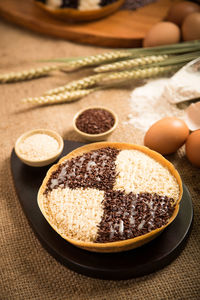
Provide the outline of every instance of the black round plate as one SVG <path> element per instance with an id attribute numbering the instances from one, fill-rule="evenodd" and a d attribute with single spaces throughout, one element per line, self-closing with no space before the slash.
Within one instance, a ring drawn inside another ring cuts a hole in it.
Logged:
<path id="1" fill-rule="evenodd" d="M 168 264 L 180 254 L 184 247 L 190 232 L 193 216 L 193 210 L 191 197 L 187 188 L 183 184 L 183 196 L 180 205 L 180 209 L 177 217 L 170 226 L 165 229 L 161 235 L 151 242 L 139 248 L 124 252 L 107 254 L 99 253 L 95 253 L 80 249 L 72 245 L 59 236 L 48 223 L 43 216 L 37 204 L 37 192 L 49 167 L 36 168 L 25 165 L 20 161 L 13 150 L 11 157 L 11 168 L 16 189 L 19 199 L 25 214 L 31 226 L 42 244 L 56 259 L 69 268 L 79 273 L 96 278 L 117 280 L 122 279 L 127 279 L 148 274 L 160 269 Z M 62 156 L 70 152 L 74 149 L 85 144 L 82 143 L 70 141 L 65 141 L 65 144 Z"/>

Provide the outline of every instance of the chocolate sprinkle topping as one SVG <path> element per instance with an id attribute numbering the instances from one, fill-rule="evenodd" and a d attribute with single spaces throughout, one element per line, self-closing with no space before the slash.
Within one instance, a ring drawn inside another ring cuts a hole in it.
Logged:
<path id="1" fill-rule="evenodd" d="M 120 151 L 114 148 L 107 147 L 89 152 L 66 161 L 63 164 L 59 165 L 58 169 L 53 173 L 48 181 L 47 186 L 45 193 L 46 194 L 53 189 L 60 187 L 64 188 L 67 186 L 72 189 L 81 188 L 95 188 L 99 190 L 108 190 L 112 189 L 115 181 L 116 175 L 116 170 L 115 161 L 118 154 Z"/>
<path id="2" fill-rule="evenodd" d="M 100 223 L 98 227 L 97 238 L 95 242 L 101 243 L 118 241 L 133 238 L 147 233 L 166 224 L 172 215 L 174 210 L 174 200 L 166 196 L 162 196 L 157 194 L 145 193 L 134 194 L 133 192 L 126 194 L 125 191 L 113 190 L 114 183 L 117 175 L 115 161 L 120 150 L 110 147 L 109 147 L 91 151 L 66 161 L 59 165 L 57 170 L 53 172 L 47 183 L 45 194 L 59 187 L 63 188 L 68 187 L 71 189 L 82 188 L 92 188 L 105 191 L 103 203 L 103 215 Z"/>
<path id="3" fill-rule="evenodd" d="M 173 199 L 166 196 L 160 196 L 156 194 L 145 193 L 141 193 L 136 195 L 132 193 L 126 194 L 121 191 L 110 191 L 106 193 L 103 203 L 104 207 L 104 213 L 103 217 L 99 226 L 98 235 L 96 241 L 102 243 L 107 242 L 111 242 L 133 238 L 147 233 L 166 224 L 173 213 L 174 209 L 174 203 Z"/>

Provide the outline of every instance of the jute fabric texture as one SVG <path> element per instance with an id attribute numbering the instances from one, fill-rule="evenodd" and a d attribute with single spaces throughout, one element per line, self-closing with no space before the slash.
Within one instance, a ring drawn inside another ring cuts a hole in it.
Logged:
<path id="1" fill-rule="evenodd" d="M 170 161 L 175 164 L 191 194 L 195 213 L 192 232 L 185 249 L 178 258 L 165 268 L 150 275 L 130 280 L 114 281 L 94 279 L 73 272 L 59 263 L 43 248 L 30 227 L 21 207 L 15 191 L 10 168 L 10 155 L 16 140 L 25 131 L 37 128 L 46 128 L 55 130 L 66 139 L 77 141 L 82 141 L 72 129 L 72 118 L 78 110 L 90 105 L 104 105 L 115 110 L 119 117 L 120 124 L 109 140 L 112 141 L 137 143 L 142 144 L 144 134 L 130 125 L 124 125 L 130 112 L 129 99 L 132 86 L 128 88 L 99 91 L 84 98 L 74 103 L 41 107 L 34 107 L 21 103 L 21 99 L 30 96 L 39 96 L 46 90 L 63 85 L 88 73 L 84 71 L 67 74 L 55 72 L 54 76 L 13 84 L 0 84 L 1 117 L 0 122 L 0 244 L 0 300 L 7 300 L 78 300 L 103 300 L 107 299 L 122 300 L 126 299 L 181 300 L 195 300 L 200 299 L 200 281 L 199 277 L 200 249 L 200 228 L 199 224 L 200 206 L 200 169 L 193 167 L 187 160 L 185 156 L 184 147 L 177 153 L 168 157 Z M 35 61 L 42 59 L 49 59 L 58 57 L 81 56 L 101 53 L 107 49 L 80 45 L 35 34 L 6 23 L 0 22 L 0 69 L 1 73 L 24 70 L 44 64 Z"/>

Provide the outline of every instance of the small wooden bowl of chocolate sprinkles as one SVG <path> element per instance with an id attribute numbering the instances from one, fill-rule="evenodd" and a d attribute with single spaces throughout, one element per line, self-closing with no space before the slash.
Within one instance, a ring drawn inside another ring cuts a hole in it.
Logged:
<path id="1" fill-rule="evenodd" d="M 97 106 L 99 107 L 88 107 L 81 110 L 74 116 L 73 123 L 74 130 L 82 137 L 87 140 L 90 141 L 96 142 L 97 141 L 102 141 L 106 139 L 116 128 L 118 124 L 118 117 L 115 112 L 110 109 L 107 108 L 102 106 Z"/>

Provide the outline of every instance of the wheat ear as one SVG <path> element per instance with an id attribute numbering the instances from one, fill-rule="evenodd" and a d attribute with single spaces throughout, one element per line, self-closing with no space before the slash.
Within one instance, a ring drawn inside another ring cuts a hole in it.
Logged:
<path id="1" fill-rule="evenodd" d="M 60 68 L 60 66 L 55 66 L 47 66 L 43 67 L 20 72 L 14 72 L 0 75 L 0 83 L 8 83 L 22 81 L 28 80 L 32 79 L 37 78 L 48 75 L 51 71 L 55 70 Z"/>
<path id="2" fill-rule="evenodd" d="M 28 98 L 23 99 L 22 102 L 27 103 L 44 105 L 45 104 L 54 104 L 59 103 L 70 102 L 78 100 L 78 99 L 88 95 L 89 94 L 95 91 L 97 89 L 87 89 L 89 90 L 85 90 L 67 91 L 67 92 L 56 95 L 36 97 Z"/>
<path id="3" fill-rule="evenodd" d="M 117 62 L 110 64 L 103 65 L 98 67 L 94 69 L 94 71 L 99 73 L 102 72 L 114 71 L 119 70 L 130 69 L 135 67 L 142 66 L 163 61 L 168 58 L 168 55 L 152 55 L 154 56 L 149 56 L 138 58 L 133 59 L 129 59 L 124 61 Z"/>
<path id="4" fill-rule="evenodd" d="M 178 66 L 168 66 L 164 67 L 153 67 L 149 68 L 141 69 L 127 71 L 108 73 L 104 73 L 104 76 L 100 77 L 102 78 L 98 80 L 98 85 L 103 86 L 108 84 L 108 85 L 112 84 L 116 84 L 119 82 L 127 81 L 133 79 L 140 79 L 151 78 L 165 74 L 173 72 L 178 69 Z"/>
<path id="5" fill-rule="evenodd" d="M 66 63 L 66 64 L 62 69 L 63 71 L 67 71 L 66 72 L 75 70 L 79 68 L 90 66 L 100 65 L 100 64 L 118 60 L 120 60 L 120 59 L 132 56 L 132 53 L 127 51 L 115 51 L 111 52 L 101 54 L 95 55 L 94 55 L 79 59 Z M 64 60 L 60 59 L 62 60 L 56 60 L 62 62 L 66 61 Z"/>
<path id="6" fill-rule="evenodd" d="M 53 89 L 50 90 L 44 93 L 46 94 L 43 95 L 53 95 L 63 93 L 67 91 L 72 91 L 85 89 L 90 88 L 96 85 L 96 84 L 101 77 L 103 75 L 96 74 L 98 75 L 94 75 L 83 78 L 79 80 L 73 81 L 69 83 L 66 85 Z"/>

